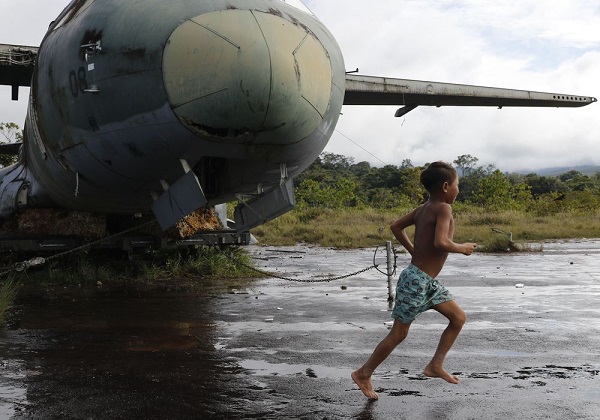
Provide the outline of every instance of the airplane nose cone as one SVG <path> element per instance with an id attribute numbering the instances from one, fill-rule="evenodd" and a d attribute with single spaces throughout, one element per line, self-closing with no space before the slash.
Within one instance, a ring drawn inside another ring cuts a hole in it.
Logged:
<path id="1" fill-rule="evenodd" d="M 298 23 L 293 23 L 276 14 L 244 10 L 226 10 L 201 15 L 183 22 L 171 35 L 166 45 L 163 60 L 163 74 L 166 91 L 172 108 L 178 117 L 188 128 L 202 136 L 214 140 L 241 141 L 251 135 L 255 143 L 274 144 L 293 143 L 301 140 L 313 132 L 322 121 L 330 102 L 332 83 L 332 69 L 328 54 L 313 34 Z"/>

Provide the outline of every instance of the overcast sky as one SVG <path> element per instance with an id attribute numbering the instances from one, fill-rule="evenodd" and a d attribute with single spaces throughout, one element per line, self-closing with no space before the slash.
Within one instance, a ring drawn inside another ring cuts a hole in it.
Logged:
<path id="1" fill-rule="evenodd" d="M 305 3 L 326 25 L 337 39 L 344 55 L 347 70 L 359 69 L 360 74 L 454 83 L 459 83 L 600 97 L 600 2 L 593 0 L 381 0 L 369 2 L 352 0 L 310 0 Z M 367 161 L 376 166 L 387 164 L 399 165 L 406 158 L 418 165 L 435 160 L 453 161 L 459 155 L 470 154 L 478 158 L 481 165 L 493 164 L 505 171 L 571 165 L 600 164 L 600 103 L 577 109 L 445 108 L 420 107 L 400 119 L 393 116 L 397 107 L 344 107 L 336 131 L 325 151 L 353 157 L 356 162 Z M 0 12 L 5 18 L 0 28 L 0 43 L 39 45 L 46 28 L 68 2 L 64 0 L 1 0 Z M 0 120 L 24 123 L 27 89 L 21 88 L 21 100 L 17 103 L 10 102 L 10 88 L 0 88 Z"/>

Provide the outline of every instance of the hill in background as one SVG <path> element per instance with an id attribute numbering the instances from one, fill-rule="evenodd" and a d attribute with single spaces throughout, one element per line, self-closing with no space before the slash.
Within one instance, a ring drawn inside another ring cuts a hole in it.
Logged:
<path id="1" fill-rule="evenodd" d="M 590 176 L 594 175 L 600 171 L 600 166 L 596 165 L 582 165 L 578 166 L 571 166 L 559 167 L 545 168 L 534 170 L 522 170 L 515 172 L 524 175 L 528 174 L 533 173 L 543 176 L 548 176 L 555 177 L 567 172 L 574 170 L 580 172 L 585 175 Z"/>

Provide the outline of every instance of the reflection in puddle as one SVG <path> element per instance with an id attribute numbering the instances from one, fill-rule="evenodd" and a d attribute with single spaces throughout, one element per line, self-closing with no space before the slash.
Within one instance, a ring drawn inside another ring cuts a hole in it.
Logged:
<path id="1" fill-rule="evenodd" d="M 126 348 L 127 351 L 140 352 L 150 352 L 174 350 L 187 350 L 195 348 L 199 345 L 198 341 L 195 337 L 180 335 L 171 335 L 173 336 L 153 337 L 132 337 L 129 342 Z"/>
<path id="2" fill-rule="evenodd" d="M 12 417 L 20 408 L 26 404 L 26 389 L 22 387 L 17 387 L 5 384 L 4 381 L 0 381 L 0 418 L 5 419 Z"/>
<path id="3" fill-rule="evenodd" d="M 262 376 L 295 375 L 302 375 L 312 378 L 347 379 L 348 375 L 348 368 L 335 368 L 327 366 L 278 363 L 273 364 L 263 360 L 243 360 L 237 363 L 243 368 L 251 371 L 256 375 Z"/>
<path id="4" fill-rule="evenodd" d="M 14 360 L 7 360 L 2 348 L 0 351 L 0 359 L 3 359 L 0 363 L 0 418 L 5 419 L 12 417 L 15 413 L 19 411 L 27 404 L 26 389 L 23 382 L 26 377 L 22 362 Z"/>
<path id="5" fill-rule="evenodd" d="M 168 295 L 162 292 L 141 294 L 136 298 L 109 291 L 86 299 L 63 297 L 21 297 L 17 303 L 15 315 L 4 332 L 0 331 L 0 419 L 22 416 L 26 418 L 65 418 L 64 413 L 69 413 L 69 418 L 192 418 L 199 413 L 228 413 L 230 406 L 236 406 L 246 383 L 228 383 L 227 378 L 234 377 L 239 368 L 220 355 L 214 347 L 216 329 L 214 308 L 211 304 L 213 293 L 209 290 L 201 294 L 187 293 Z"/>

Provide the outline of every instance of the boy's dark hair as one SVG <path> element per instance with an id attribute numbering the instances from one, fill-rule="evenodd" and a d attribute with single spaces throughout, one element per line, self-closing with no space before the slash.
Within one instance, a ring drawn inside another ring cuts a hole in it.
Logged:
<path id="1" fill-rule="evenodd" d="M 420 179 L 421 183 L 429 193 L 431 193 L 445 182 L 451 183 L 458 177 L 456 170 L 448 163 L 441 161 L 430 163 L 427 168 L 421 172 Z"/>

